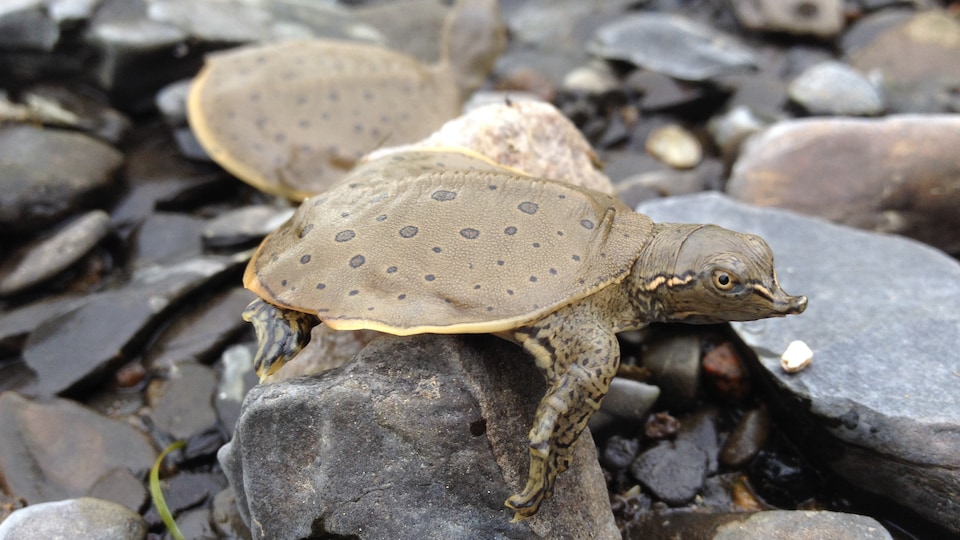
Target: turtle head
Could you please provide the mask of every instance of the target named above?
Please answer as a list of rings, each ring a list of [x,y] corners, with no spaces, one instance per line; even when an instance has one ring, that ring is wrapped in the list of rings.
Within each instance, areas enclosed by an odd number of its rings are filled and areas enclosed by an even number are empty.
[[[253,324],[257,336],[258,346],[254,361],[254,368],[261,382],[274,373],[295,356],[309,341],[312,329],[318,322],[317,318],[306,313],[280,308],[266,302],[259,298],[250,303],[242,315],[244,320]]]
[[[713,225],[687,225],[663,224],[667,236],[657,243],[661,252],[658,258],[661,268],[673,266],[669,271],[662,273],[646,271],[646,290],[650,292],[658,306],[658,320],[694,323],[712,323],[752,320],[803,313],[808,302],[806,296],[790,296],[780,288],[774,267],[772,251],[763,239],[755,235],[738,233]]]

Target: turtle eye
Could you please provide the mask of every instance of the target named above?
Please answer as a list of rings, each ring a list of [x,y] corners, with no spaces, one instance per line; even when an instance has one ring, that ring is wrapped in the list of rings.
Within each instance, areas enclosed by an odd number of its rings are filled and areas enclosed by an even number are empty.
[[[736,278],[728,272],[721,270],[714,270],[712,277],[713,285],[718,289],[722,291],[731,291],[737,283]]]

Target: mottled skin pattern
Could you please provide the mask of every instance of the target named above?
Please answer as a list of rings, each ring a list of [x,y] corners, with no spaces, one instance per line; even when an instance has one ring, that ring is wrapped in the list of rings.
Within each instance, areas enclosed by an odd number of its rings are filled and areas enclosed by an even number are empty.
[[[806,308],[807,298],[789,296],[779,288],[769,247],[759,237],[738,233],[710,225],[656,224],[626,277],[519,328],[496,332],[497,336],[516,342],[533,356],[549,387],[539,406],[529,437],[531,459],[527,484],[521,492],[508,498],[505,504],[516,511],[514,521],[533,516],[544,499],[550,495],[556,476],[570,466],[572,447],[605,396],[619,365],[620,354],[616,333],[658,322],[712,323],[799,314]],[[278,308],[257,299],[243,316],[257,326],[260,345],[255,366],[261,377],[274,372],[306,344],[311,326],[317,323],[315,316]]]

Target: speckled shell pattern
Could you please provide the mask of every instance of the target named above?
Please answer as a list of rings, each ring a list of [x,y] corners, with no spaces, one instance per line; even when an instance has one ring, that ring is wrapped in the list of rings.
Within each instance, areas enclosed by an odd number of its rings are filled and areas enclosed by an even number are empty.
[[[188,97],[188,116],[192,128],[202,146],[214,160],[237,177],[263,191],[297,200],[323,191],[349,171],[361,157],[377,147],[413,142],[427,135],[460,112],[460,96],[452,74],[446,66],[427,67],[412,57],[376,46],[336,40],[318,39],[242,48],[209,56]]]
[[[373,329],[401,335],[420,333],[478,333],[504,331],[524,325],[624,278],[648,240],[653,226],[650,218],[633,212],[613,197],[569,184],[524,176],[462,153],[415,152],[389,156],[365,165],[324,194],[306,200],[288,222],[264,241],[248,267],[244,283],[268,302],[287,308],[314,314],[334,329]]]

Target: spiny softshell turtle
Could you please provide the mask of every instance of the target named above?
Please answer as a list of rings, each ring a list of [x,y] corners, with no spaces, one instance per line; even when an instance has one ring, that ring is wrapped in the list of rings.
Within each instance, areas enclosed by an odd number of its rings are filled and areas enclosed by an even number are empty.
[[[462,100],[483,81],[477,74],[487,74],[506,42],[496,0],[459,0],[445,22],[441,62],[428,67],[410,56],[373,45],[330,39],[295,41],[244,48],[211,55],[193,83],[187,101],[188,116],[192,130],[210,157],[238,178],[263,191],[298,201],[324,190],[351,169],[360,157],[381,146],[411,143],[426,136],[459,113]]]
[[[552,488],[556,475],[569,467],[573,444],[604,397],[620,362],[616,333],[663,321],[711,323],[797,314],[805,310],[807,299],[784,294],[777,281],[771,250],[761,238],[708,225],[656,223],[608,195],[560,182],[525,176],[464,153],[417,151],[368,161],[324,194],[305,200],[291,219],[264,240],[245,271],[244,284],[259,296],[243,315],[255,324],[260,344],[255,363],[259,375],[267,376],[294,356],[305,344],[318,319],[336,330],[372,329],[398,335],[425,333],[492,333],[521,345],[534,359],[549,384],[530,433],[530,470],[525,488],[505,501],[519,520],[533,515]]]

